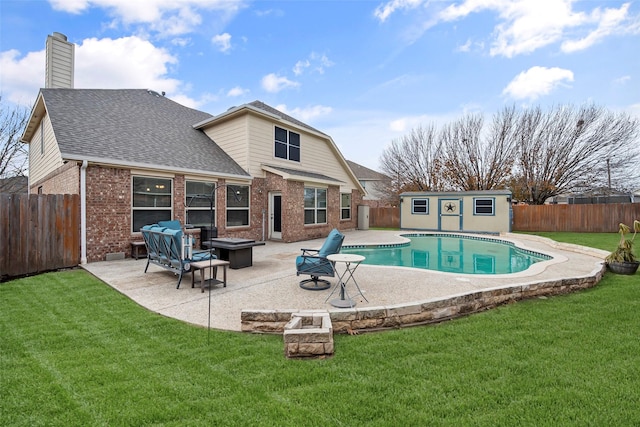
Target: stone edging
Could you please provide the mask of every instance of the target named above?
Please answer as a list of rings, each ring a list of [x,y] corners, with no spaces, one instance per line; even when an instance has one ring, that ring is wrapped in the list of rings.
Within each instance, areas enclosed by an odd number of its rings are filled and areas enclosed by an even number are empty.
[[[593,287],[602,279],[606,266],[602,264],[586,277],[571,278],[494,288],[455,295],[443,298],[433,299],[387,306],[346,309],[329,311],[334,333],[352,333],[356,331],[372,331],[405,327],[440,322],[493,308],[505,304],[531,298],[565,294]],[[241,328],[242,332],[283,334],[285,326],[295,313],[309,313],[311,310],[241,310]],[[324,309],[317,312],[326,312]]]

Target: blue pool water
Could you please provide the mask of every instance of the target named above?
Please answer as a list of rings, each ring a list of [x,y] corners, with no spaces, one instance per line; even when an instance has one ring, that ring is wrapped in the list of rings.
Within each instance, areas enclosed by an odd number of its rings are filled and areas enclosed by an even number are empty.
[[[400,244],[365,246],[346,246],[342,248],[341,253],[362,255],[366,257],[364,264],[391,266],[400,266],[466,274],[503,274],[514,273],[526,270],[534,263],[551,259],[550,256],[518,248],[509,242],[483,237],[433,234],[408,234],[402,236],[410,239],[410,243]]]

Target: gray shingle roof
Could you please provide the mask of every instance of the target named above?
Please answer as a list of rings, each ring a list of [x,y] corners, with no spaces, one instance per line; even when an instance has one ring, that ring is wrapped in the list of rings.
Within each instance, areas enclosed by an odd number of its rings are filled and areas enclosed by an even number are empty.
[[[346,160],[349,166],[359,180],[386,180],[389,178],[383,174],[378,172],[356,163],[352,161]]]
[[[319,179],[325,181],[332,181],[338,183],[343,183],[340,180],[318,173],[300,170],[270,165],[263,165],[265,166],[279,171],[287,174],[310,178],[315,179]]]
[[[320,134],[325,135],[326,134],[304,123],[268,105],[261,101],[257,100],[246,104],[262,110],[279,117],[284,120],[288,121],[297,125],[301,127],[306,128]]]
[[[217,174],[249,176],[230,156],[201,131],[193,128],[194,124],[211,117],[208,113],[185,107],[155,92],[142,89],[111,90],[105,89],[42,89],[41,91],[63,158],[81,159],[86,158],[108,161],[114,164],[138,165],[151,167],[199,171]]]

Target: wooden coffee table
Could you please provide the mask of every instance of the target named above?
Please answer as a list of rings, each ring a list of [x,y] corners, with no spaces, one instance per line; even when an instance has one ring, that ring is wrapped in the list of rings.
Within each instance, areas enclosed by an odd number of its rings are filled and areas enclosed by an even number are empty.
[[[212,260],[200,261],[190,263],[192,283],[192,288],[194,288],[195,280],[195,273],[198,269],[200,272],[200,282],[201,292],[204,292],[205,282],[210,286],[222,283],[224,288],[226,287],[227,275],[227,268],[230,264],[229,261],[216,259]],[[217,267],[223,267],[223,280],[217,280]],[[210,268],[209,275],[209,279],[205,280],[205,270]]]

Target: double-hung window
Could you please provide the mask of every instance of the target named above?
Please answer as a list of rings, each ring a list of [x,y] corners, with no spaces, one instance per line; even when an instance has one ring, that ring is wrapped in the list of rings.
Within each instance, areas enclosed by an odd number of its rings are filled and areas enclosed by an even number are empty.
[[[133,176],[132,193],[132,230],[137,233],[142,226],[156,223],[159,221],[172,220],[172,179],[140,176]]]
[[[275,157],[293,161],[300,162],[300,134],[293,132],[287,130],[279,127],[275,127]]]
[[[185,202],[186,212],[186,223],[198,227],[215,225],[215,195],[213,191],[215,187],[215,182],[191,181],[186,181],[186,198]]]
[[[474,210],[474,215],[495,215],[495,198],[474,198],[473,202]]]
[[[327,221],[327,190],[319,188],[310,188],[306,187],[304,190],[304,225],[317,224],[325,224]]]
[[[247,226],[250,224],[249,219],[249,212],[250,208],[249,203],[249,185],[239,185],[231,184],[226,187],[226,227],[234,227]]]
[[[411,200],[412,205],[411,208],[411,213],[413,214],[417,214],[428,215],[429,211],[428,199],[423,199],[415,198]]]
[[[341,193],[341,220],[347,220],[351,219],[351,194],[349,193]]]

